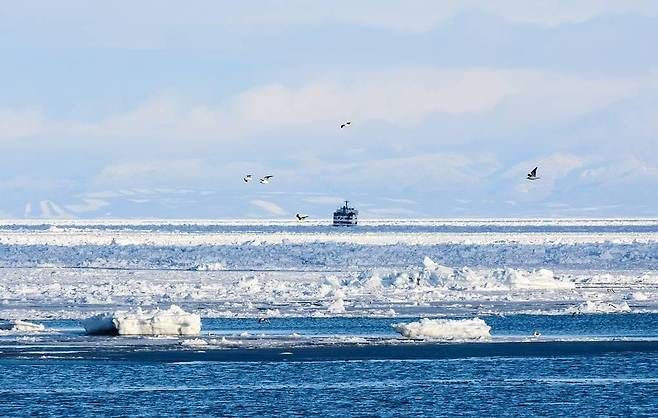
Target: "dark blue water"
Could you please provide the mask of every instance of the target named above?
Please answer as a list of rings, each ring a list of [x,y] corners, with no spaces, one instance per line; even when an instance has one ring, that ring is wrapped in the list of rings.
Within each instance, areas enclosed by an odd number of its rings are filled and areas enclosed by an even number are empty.
[[[489,325],[493,336],[529,336],[535,331],[539,331],[545,336],[646,337],[658,337],[658,314],[652,313],[642,314],[605,314],[546,316],[548,315],[511,315],[507,316],[489,315],[479,316]],[[329,317],[324,318],[298,317],[300,318],[270,318],[267,323],[259,323],[258,319],[230,318],[203,318],[202,323],[203,334],[218,335],[231,335],[247,332],[253,335],[259,334],[270,335],[289,335],[294,332],[306,336],[337,335],[364,336],[398,336],[391,327],[392,323],[417,321],[419,317],[372,318]],[[39,321],[49,329],[62,330],[71,330],[73,334],[81,334],[83,330],[80,322],[75,320],[47,320]],[[458,316],[449,319],[460,319]]]
[[[529,336],[536,330],[547,336],[658,337],[658,314],[645,314],[571,315],[563,316],[528,315],[492,316],[479,316],[489,325],[493,336]],[[397,335],[391,327],[392,323],[417,321],[419,317],[403,318],[271,318],[267,324],[260,324],[254,319],[238,319],[228,318],[203,320],[203,329],[214,334],[232,334],[242,332],[248,332],[254,334],[288,334],[295,332],[305,335],[358,335],[393,336]]]
[[[145,345],[125,348],[126,338],[84,337],[76,330],[76,321],[47,321],[46,326],[63,331],[46,337],[21,356],[8,355],[9,337],[4,337],[0,355],[0,416],[234,416],[442,416],[446,415],[487,416],[654,416],[658,411],[658,343],[650,341],[636,343],[616,340],[640,337],[644,339],[658,336],[658,314],[617,314],[613,315],[483,317],[492,328],[493,339],[527,335],[533,330],[540,330],[544,336],[593,337],[613,337],[611,342],[585,341],[581,342],[432,344],[399,345],[394,348],[361,346],[345,347],[217,350],[146,345],[153,339],[143,339]],[[244,331],[276,336],[296,332],[309,338],[326,335],[394,336],[389,323],[410,321],[416,318],[280,318],[263,325],[252,319],[204,319],[205,338],[209,334],[236,335]],[[64,353],[57,343],[70,344],[72,340],[89,347],[98,346],[96,358]],[[39,349],[50,355],[42,359]]]
[[[92,363],[88,362],[0,363],[0,416],[43,416],[47,415],[86,416],[273,416],[406,416],[483,415],[649,416],[658,413],[658,354],[637,354],[548,357],[487,358],[423,361],[373,361],[217,363],[168,364],[156,363]]]

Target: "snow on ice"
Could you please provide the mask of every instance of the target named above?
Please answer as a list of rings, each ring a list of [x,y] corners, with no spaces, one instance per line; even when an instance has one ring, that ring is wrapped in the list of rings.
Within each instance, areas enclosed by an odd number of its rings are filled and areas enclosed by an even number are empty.
[[[574,313],[583,314],[610,313],[626,313],[631,312],[631,308],[629,306],[626,302],[614,302],[616,303],[605,301],[586,301],[571,311]]]
[[[96,315],[83,321],[83,326],[88,334],[131,335],[149,335],[153,336],[164,335],[199,335],[201,328],[201,320],[199,315],[186,312],[176,305],[172,305],[168,310],[143,311],[139,309],[132,312],[116,312]]]
[[[445,340],[474,340],[487,339],[491,338],[490,332],[491,328],[486,322],[479,318],[455,320],[445,319],[432,319],[424,318],[417,322],[392,324],[393,329],[404,337],[412,339],[421,339],[425,338]]]
[[[395,287],[410,287],[423,285],[453,290],[568,290],[576,288],[574,282],[557,278],[552,271],[545,269],[530,271],[508,268],[483,271],[475,271],[467,267],[455,269],[437,264],[433,260],[426,256],[423,261],[423,268],[410,269],[402,272],[383,269],[376,269],[371,272],[366,272],[360,277],[364,287],[373,288],[390,286]]]
[[[103,312],[139,307],[147,311],[173,304],[205,317],[341,316],[435,316],[440,315],[473,316],[490,313],[566,311],[565,306],[577,307],[589,301],[606,301],[616,306],[629,305],[631,312],[658,310],[658,222],[654,221],[408,221],[367,222],[354,229],[337,229],[317,223],[239,221],[231,222],[177,221],[41,221],[0,224],[0,317],[18,319],[67,318],[81,319]],[[105,327],[114,326],[113,314],[105,316]],[[582,312],[607,310],[583,307]]]

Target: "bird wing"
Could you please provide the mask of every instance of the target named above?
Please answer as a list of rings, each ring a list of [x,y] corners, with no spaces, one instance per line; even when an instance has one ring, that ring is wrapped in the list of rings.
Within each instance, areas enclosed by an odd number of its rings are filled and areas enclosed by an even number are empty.
[[[533,176],[536,176],[538,167],[535,167],[531,172],[530,174]]]
[[[268,175],[263,177],[265,179],[269,179],[273,177],[272,175]]]

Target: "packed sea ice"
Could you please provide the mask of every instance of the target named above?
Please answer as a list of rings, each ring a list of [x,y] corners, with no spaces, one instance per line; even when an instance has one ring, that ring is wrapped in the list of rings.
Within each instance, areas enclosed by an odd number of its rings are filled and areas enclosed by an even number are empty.
[[[366,223],[355,228],[337,229],[320,223],[168,221],[60,221],[0,222],[0,318],[30,320],[55,319],[82,319],[105,312],[124,312],[140,307],[146,311],[174,304],[203,317],[407,316],[428,317],[523,313],[553,314],[602,313],[615,309],[654,313],[658,308],[658,221],[637,220],[575,221],[490,221],[386,221]],[[105,314],[105,329],[113,326],[114,314]],[[597,308],[586,305],[587,301],[599,301]]]
[[[453,268],[440,265],[425,255],[422,268],[410,268],[403,271],[387,269],[379,269],[363,272],[361,279],[364,285],[370,287],[387,287],[428,286],[451,290],[477,290],[481,291],[492,290],[569,290],[575,288],[575,282],[557,278],[551,270],[543,269],[528,271],[521,269],[505,268],[476,271],[467,267]]]

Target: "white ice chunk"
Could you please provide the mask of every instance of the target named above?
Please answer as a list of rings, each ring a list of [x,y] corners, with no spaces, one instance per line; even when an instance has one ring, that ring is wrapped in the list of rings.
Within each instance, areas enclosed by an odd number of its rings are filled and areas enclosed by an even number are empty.
[[[411,268],[407,271],[387,271],[380,269],[362,273],[359,278],[359,283],[363,288],[375,291],[383,287],[406,288],[415,288],[421,286],[432,286],[447,290],[455,290],[459,291],[468,290],[484,291],[491,290],[571,290],[575,288],[575,282],[556,277],[552,271],[545,269],[530,271],[509,268],[490,270],[474,270],[467,267],[455,268],[439,265],[426,256],[423,261],[423,268]]]
[[[575,283],[571,281],[567,281],[558,279],[551,270],[543,269],[532,271],[527,271],[516,269],[507,268],[507,269],[494,271],[493,277],[506,285],[511,289],[538,290],[567,290],[575,288]]]
[[[329,305],[327,309],[329,313],[336,314],[346,313],[345,312],[345,306],[344,302],[342,298],[338,297]]]
[[[195,338],[193,339],[186,339],[181,341],[180,344],[183,346],[196,347],[209,345],[207,341],[199,338]]]
[[[119,312],[101,314],[84,320],[83,325],[88,334],[148,335],[199,335],[201,328],[201,320],[199,315],[186,312],[176,305],[172,305],[168,310],[157,309],[153,311],[143,311],[139,309],[133,312]]]
[[[432,319],[424,318],[417,322],[392,324],[392,327],[399,333],[405,337],[414,339],[421,338],[426,338],[446,340],[462,340],[487,339],[491,337],[490,331],[491,327],[487,325],[484,321],[478,318],[458,320],[438,319]]]
[[[195,269],[198,271],[220,271],[225,269],[225,267],[222,263],[216,262],[214,263],[204,263],[197,265]]]
[[[631,308],[629,306],[626,302],[617,302],[595,301],[586,301],[577,307],[575,311],[577,313],[616,313],[631,312]]]
[[[13,320],[5,323],[0,324],[0,330],[3,330],[15,332],[40,332],[45,331],[45,326],[41,324],[38,324],[20,320]]]
[[[324,284],[325,284],[329,286],[333,289],[339,289],[341,286],[341,281],[336,276],[332,275],[333,276],[328,276],[324,278]]]

